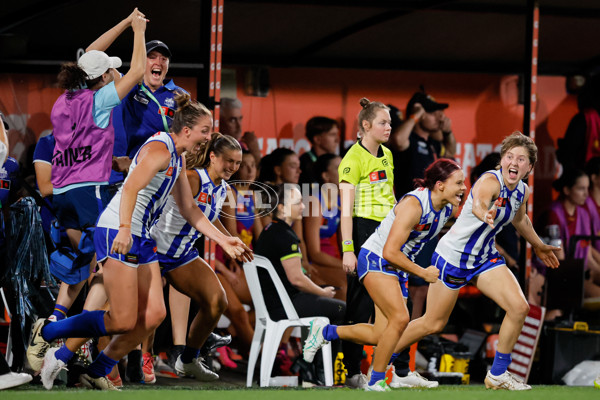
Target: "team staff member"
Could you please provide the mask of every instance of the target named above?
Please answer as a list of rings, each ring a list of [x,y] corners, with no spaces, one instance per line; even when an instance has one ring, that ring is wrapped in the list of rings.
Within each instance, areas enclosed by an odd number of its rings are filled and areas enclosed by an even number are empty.
[[[113,110],[113,124],[115,132],[115,143],[113,153],[113,171],[110,181],[113,185],[122,182],[124,178],[123,172],[127,172],[132,158],[147,139],[158,131],[168,131],[173,121],[174,112],[177,108],[174,98],[177,91],[184,92],[186,91],[175,84],[173,80],[165,80],[172,54],[167,45],[159,40],[153,40],[146,43],[146,65],[142,83],[132,88],[119,105]],[[87,50],[93,49],[102,50],[113,41],[112,35],[116,35],[117,31],[109,32],[89,46]]]
[[[194,203],[190,186],[186,175],[179,172],[186,166],[181,154],[186,151],[198,152],[209,137],[212,126],[212,116],[209,110],[198,102],[190,100],[189,95],[181,93],[176,97],[179,107],[173,126],[173,132],[160,132],[148,140],[136,156],[125,183],[99,218],[94,240],[99,260],[103,268],[104,283],[110,306],[109,311],[92,311],[49,324],[40,318],[35,324],[27,354],[30,364],[44,355],[53,340],[63,337],[92,337],[114,335],[109,344],[81,376],[80,380],[86,387],[110,390],[116,390],[105,377],[124,355],[149,335],[162,321],[166,313],[162,292],[162,285],[156,252],[156,243],[150,236],[149,231],[163,211],[168,196],[172,192],[181,213],[191,225],[217,242],[233,258],[238,258],[243,261],[252,259],[250,251],[239,239],[226,236],[216,229]]]
[[[83,232],[95,227],[97,219],[109,201],[108,184],[112,163],[110,149],[115,141],[112,123],[112,111],[143,75],[145,31],[147,21],[142,13],[136,8],[131,14],[110,30],[118,32],[106,48],[126,29],[130,27],[134,33],[132,58],[129,71],[122,77],[114,68],[121,66],[121,60],[98,50],[91,50],[82,55],[76,63],[62,64],[58,79],[59,86],[66,90],[55,102],[50,115],[53,127],[54,144],[49,183],[44,190],[52,190],[52,203],[58,221],[65,231],[73,248],[78,248]],[[53,319],[59,320],[65,317],[84,284],[83,280],[73,286],[62,281],[53,314]],[[38,372],[42,363],[33,363],[31,368]],[[96,265],[93,259],[89,266]]]
[[[148,138],[160,131],[169,131],[173,121],[174,112],[177,108],[175,98],[176,92],[187,92],[170,80],[165,80],[172,54],[167,45],[159,40],[153,40],[146,43],[146,58],[145,69],[142,82],[130,90],[113,112],[113,124],[115,135],[115,140],[113,150],[113,167],[110,178],[110,196],[114,195],[121,185],[135,155]],[[134,381],[143,380],[147,383],[153,380],[152,375],[154,374],[150,352],[153,340],[152,334],[143,346],[142,351],[134,350],[129,357],[128,377]],[[88,51],[92,49],[103,50],[121,33],[118,26],[106,33],[88,47]],[[142,365],[142,356],[145,370],[143,375],[141,368],[132,368],[138,365]]]
[[[358,115],[358,123],[360,140],[349,149],[339,166],[341,205],[341,229],[343,256],[343,267],[348,276],[346,303],[347,308],[344,324],[349,325],[368,322],[374,310],[373,302],[355,274],[357,257],[362,245],[375,230],[395,204],[393,185],[394,176],[392,154],[383,144],[388,141],[391,131],[391,120],[388,107],[380,102],[372,102],[363,97],[360,101],[362,109]],[[348,342],[343,342],[344,361],[348,370],[348,386],[364,388],[367,384],[366,377],[360,373],[360,362],[362,358],[362,346]]]

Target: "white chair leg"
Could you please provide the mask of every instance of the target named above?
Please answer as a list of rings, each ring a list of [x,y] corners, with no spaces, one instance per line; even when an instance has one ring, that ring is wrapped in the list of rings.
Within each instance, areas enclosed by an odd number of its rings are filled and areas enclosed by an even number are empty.
[[[325,386],[333,386],[333,379],[332,348],[331,343],[327,343],[329,344],[324,345],[321,350],[322,354],[324,370]]]
[[[267,324],[263,346],[261,361],[260,386],[265,387],[269,386],[272,370],[279,346],[282,337],[287,325],[275,323],[271,325]]]
[[[253,377],[255,368],[259,353],[260,353],[262,339],[264,335],[265,329],[264,325],[257,321],[249,355],[248,363],[247,378],[246,383],[247,387],[251,387],[253,383]]]

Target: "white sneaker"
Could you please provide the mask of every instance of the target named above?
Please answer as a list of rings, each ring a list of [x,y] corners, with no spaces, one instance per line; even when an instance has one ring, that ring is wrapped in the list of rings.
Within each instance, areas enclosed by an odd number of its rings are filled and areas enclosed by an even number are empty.
[[[15,387],[29,382],[33,379],[31,375],[24,373],[20,373],[10,372],[5,374],[0,375],[0,390]]]
[[[46,319],[40,318],[33,324],[29,345],[27,349],[27,358],[31,368],[34,372],[38,372],[41,370],[46,352],[50,347],[50,343],[43,339],[41,332],[46,322]]]
[[[367,376],[361,373],[352,376],[346,379],[346,383],[345,383],[347,387],[352,388],[365,389],[368,385],[368,380]]]
[[[392,376],[392,380],[389,386],[392,388],[434,388],[439,386],[439,382],[435,381],[430,381],[415,371],[410,372],[406,377],[399,377],[395,372],[395,368],[393,365],[389,365],[386,371],[392,369],[393,373]]]
[[[183,363],[181,360],[181,355],[179,355],[176,361],[175,366],[176,371],[183,376],[192,377],[199,381],[205,382],[212,381],[219,379],[219,375],[209,369],[202,362],[199,357],[195,359],[190,363]]]
[[[55,354],[58,350],[58,348],[50,348],[46,353],[40,375],[43,385],[47,390],[51,390],[53,386],[54,381],[58,376],[61,370],[64,369],[66,370],[65,364],[63,361],[56,358]]]
[[[325,340],[322,333],[323,329],[327,324],[324,320],[317,318],[310,321],[310,327],[308,336],[304,344],[303,353],[303,357],[305,361],[311,363],[314,359],[316,353],[321,347],[329,342]]]
[[[499,376],[493,376],[489,370],[484,381],[486,388],[496,390],[501,389],[514,391],[527,390],[531,390],[531,386],[528,385],[508,371],[505,372]]]
[[[384,379],[378,381],[372,385],[368,385],[363,389],[366,391],[375,391],[384,392],[391,391],[390,387],[388,385]]]
[[[81,374],[79,378],[81,384],[85,387],[89,389],[101,390],[106,391],[121,391],[120,389],[113,385],[113,383],[105,376],[97,378],[93,378],[87,374]]]

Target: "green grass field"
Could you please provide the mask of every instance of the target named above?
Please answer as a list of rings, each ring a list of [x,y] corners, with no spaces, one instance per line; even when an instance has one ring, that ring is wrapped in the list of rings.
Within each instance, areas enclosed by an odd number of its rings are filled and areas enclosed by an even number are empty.
[[[332,399],[355,400],[369,398],[378,398],[410,400],[465,400],[486,399],[501,400],[506,399],[517,400],[567,400],[600,399],[600,390],[590,387],[542,386],[535,386],[532,391],[522,392],[492,391],[484,389],[483,385],[457,386],[442,386],[438,388],[425,390],[407,389],[400,389],[387,393],[366,393],[362,391],[343,388],[325,388],[307,389],[285,388],[262,389],[254,388],[246,390],[223,387],[219,390],[205,389],[187,386],[172,386],[168,387],[160,386],[129,386],[121,392],[102,392],[79,389],[70,389],[58,388],[51,391],[47,391],[37,385],[31,385],[12,390],[0,391],[0,399],[5,400],[13,399],[22,400],[40,399],[49,400],[79,400],[83,397],[87,400],[116,399],[131,400],[196,400],[200,398],[215,400],[235,400],[239,399],[250,400],[328,400]]]

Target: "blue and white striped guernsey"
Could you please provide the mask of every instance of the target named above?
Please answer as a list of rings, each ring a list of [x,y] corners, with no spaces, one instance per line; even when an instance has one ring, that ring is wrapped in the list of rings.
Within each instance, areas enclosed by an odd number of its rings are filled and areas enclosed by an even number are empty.
[[[500,193],[498,198],[495,202],[497,209],[493,229],[474,215],[472,211],[473,203],[473,195],[471,191],[460,215],[455,223],[446,235],[441,239],[435,251],[450,264],[463,269],[472,269],[493,258],[497,257],[498,253],[495,246],[495,236],[503,227],[511,222],[524,201],[526,186],[521,180],[512,192],[505,186],[501,170],[492,170],[484,173],[493,174],[500,183]]]
[[[419,222],[411,231],[407,240],[400,250],[413,262],[425,244],[439,233],[450,217],[452,213],[452,205],[448,204],[439,211],[435,211],[431,203],[431,191],[424,187],[413,190],[402,197],[413,196],[420,202],[422,211]],[[383,258],[383,249],[388,237],[395,218],[395,209],[399,203],[397,203],[363,245],[362,247]]]
[[[163,142],[171,154],[171,158],[167,168],[157,173],[152,179],[149,184],[138,192],[136,202],[131,221],[131,234],[140,237],[150,238],[150,229],[155,223],[162,211],[169,195],[182,169],[182,160],[176,151],[174,141],[168,133],[164,132],[159,132],[148,139],[140,149],[151,142]],[[120,223],[119,216],[119,210],[123,187],[121,187],[99,218],[97,225],[99,227],[114,229],[118,229]],[[137,152],[131,163],[125,183],[130,179],[132,172],[137,167],[139,151]]]
[[[181,215],[173,196],[170,196],[163,214],[156,225],[152,229],[151,234],[157,245],[157,252],[172,258],[178,258],[185,254],[192,249],[194,242],[202,235],[198,231],[187,222]],[[199,208],[212,223],[218,218],[227,195],[228,184],[223,180],[219,186],[215,185],[205,169],[193,169],[200,176],[200,187],[198,193],[193,196]]]

